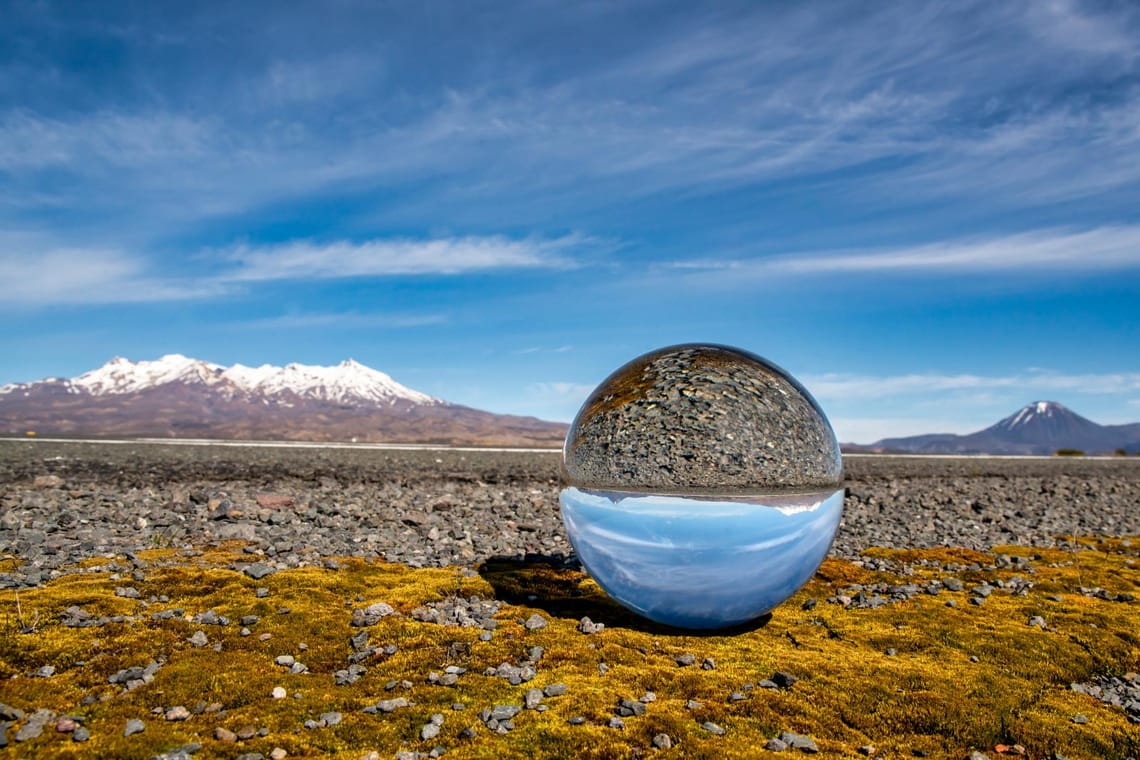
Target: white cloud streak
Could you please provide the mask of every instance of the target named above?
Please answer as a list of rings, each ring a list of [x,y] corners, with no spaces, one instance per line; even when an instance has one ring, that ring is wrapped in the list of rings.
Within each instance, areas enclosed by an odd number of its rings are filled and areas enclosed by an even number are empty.
[[[1019,269],[1029,272],[1062,269],[1087,271],[1140,268],[1140,226],[1105,227],[1084,231],[1070,231],[1062,229],[1043,230],[995,238],[944,242],[889,251],[790,258],[771,262],[774,268],[797,272],[861,272],[899,270],[928,270],[980,272]]]
[[[288,314],[238,323],[236,326],[258,329],[292,329],[325,328],[351,329],[364,328],[408,328],[434,326],[445,324],[449,321],[447,314],[398,314],[351,312],[340,313],[310,313]]]
[[[877,376],[834,373],[805,375],[801,379],[812,394],[820,398],[838,401],[881,399],[896,399],[902,396],[921,396],[928,397],[932,394],[962,391],[1014,390],[1027,393],[1075,392],[1093,394],[1114,394],[1129,393],[1140,390],[1140,373],[1132,372],[1106,373],[1066,373],[1038,369],[1017,374],[992,376],[969,374],[920,373],[890,376]]]
[[[8,284],[7,305],[130,303],[224,297],[258,282],[412,276],[449,276],[467,273],[525,269],[568,269],[577,266],[573,253],[594,243],[588,238],[573,235],[554,239],[510,239],[502,236],[317,243],[308,240],[261,246],[242,245],[222,252],[210,251],[204,255],[222,268],[217,272],[178,278],[156,274],[146,258],[109,248],[58,248],[34,235],[0,236],[0,280]],[[248,327],[299,327],[338,323],[350,326],[416,326],[439,323],[446,318],[440,315],[378,315],[354,314],[284,315],[248,323]]]
[[[566,254],[584,242],[583,238],[572,236],[550,240],[527,239],[515,240],[499,236],[414,240],[408,239],[321,243],[301,241],[259,246],[242,245],[224,253],[223,258],[237,266],[222,276],[227,280],[239,282],[275,280],[332,279],[410,275],[449,275],[505,269],[569,268],[575,265]]]
[[[1140,269],[1140,226],[1107,226],[1083,230],[1060,228],[1035,230],[1017,234],[943,241],[904,247],[853,251],[829,251],[751,259],[699,259],[676,261],[664,265],[664,269],[678,271],[686,276],[742,284],[752,279],[776,276],[812,276],[892,272],[986,274],[1017,271],[1028,281],[1043,273],[1068,272],[1097,272]]]
[[[145,261],[116,250],[108,249],[50,248],[35,245],[29,240],[16,247],[9,247],[11,240],[0,239],[0,282],[5,283],[0,309],[58,304],[76,305],[81,304],[132,303],[185,300],[215,297],[226,292],[224,284],[213,282],[183,282],[157,276],[149,271]]]

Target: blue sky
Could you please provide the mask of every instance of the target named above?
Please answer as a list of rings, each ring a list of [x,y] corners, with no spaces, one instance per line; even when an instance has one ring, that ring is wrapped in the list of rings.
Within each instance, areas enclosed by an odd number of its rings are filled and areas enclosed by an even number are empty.
[[[0,383],[79,374],[119,354],[138,361],[177,352],[221,363],[334,363],[351,356],[419,390],[480,408],[568,420],[591,388],[622,362],[661,345],[698,340],[739,345],[787,367],[818,397],[842,440],[868,442],[887,435],[979,429],[1031,400],[1055,399],[1103,424],[1140,420],[1140,7],[1133,2],[666,3],[662,2],[384,3],[90,3],[0,2]]]

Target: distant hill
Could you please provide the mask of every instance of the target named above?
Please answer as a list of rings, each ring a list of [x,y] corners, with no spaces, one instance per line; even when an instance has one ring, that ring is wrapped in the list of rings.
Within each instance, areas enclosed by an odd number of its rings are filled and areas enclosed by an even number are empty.
[[[1140,423],[1120,425],[1100,425],[1077,414],[1057,402],[1039,401],[1031,403],[991,426],[967,435],[933,434],[883,439],[867,446],[844,446],[845,451],[854,451],[959,454],[1014,454],[1035,455],[1052,454],[1061,449],[1072,449],[1092,453],[1110,453],[1122,448],[1129,454],[1140,452]]]
[[[130,436],[325,441],[397,442],[556,447],[562,444],[567,425],[528,417],[500,415],[446,402],[399,384],[389,376],[350,359],[332,367],[301,365],[248,367],[238,364],[229,368],[176,354],[153,361],[132,362],[121,357],[70,380],[55,378],[0,387],[0,432],[21,435],[30,430],[42,435]]]

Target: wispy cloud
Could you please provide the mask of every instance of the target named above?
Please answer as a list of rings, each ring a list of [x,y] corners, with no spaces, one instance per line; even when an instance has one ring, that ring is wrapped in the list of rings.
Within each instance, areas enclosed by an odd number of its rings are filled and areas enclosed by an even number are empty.
[[[4,296],[0,301],[0,309],[57,304],[133,303],[184,300],[215,297],[228,291],[222,283],[204,281],[183,282],[154,273],[144,260],[113,249],[84,248],[53,248],[37,245],[33,240],[22,240],[17,244],[10,238],[0,237],[0,282],[4,282]]]
[[[567,353],[575,348],[571,345],[565,344],[554,347],[550,347],[532,346],[515,350],[513,353],[521,355],[527,355],[541,353]]]
[[[310,313],[288,314],[238,323],[236,326],[258,329],[301,329],[334,327],[340,329],[373,328],[413,328],[446,324],[449,320],[447,315],[442,313],[426,314],[401,314],[350,312],[339,313]]]
[[[207,251],[201,257],[217,262],[219,271],[174,276],[161,274],[148,257],[110,248],[56,247],[54,241],[36,235],[0,235],[0,281],[8,282],[7,303],[11,305],[126,303],[198,299],[231,296],[259,282],[295,280],[373,278],[419,275],[447,276],[475,272],[528,269],[569,269],[578,266],[574,253],[590,248],[594,241],[578,234],[550,239],[515,239],[499,236],[423,239],[378,239],[361,242],[336,241],[320,244],[306,240],[260,246],[242,245],[223,251]],[[296,327],[338,324],[349,326],[413,326],[441,323],[443,315],[382,315],[358,313],[312,313],[271,317],[245,324],[252,327]]]
[[[899,416],[897,417],[832,417],[830,421],[839,441],[846,443],[870,443],[886,438],[935,433],[965,434],[977,431],[986,425],[963,420],[921,416]]]
[[[426,240],[390,239],[355,242],[339,241],[328,243],[301,241],[259,246],[242,245],[223,253],[223,259],[237,266],[222,275],[226,280],[243,282],[254,281],[304,279],[342,279],[346,278],[428,274],[447,275],[503,269],[571,268],[575,262],[567,255],[586,241],[581,237],[571,236],[549,240],[533,239],[514,240],[499,236],[430,239]]]
[[[845,191],[863,196],[980,199],[1014,206],[1101,193],[1140,181],[1140,149],[1134,79],[1138,63],[1140,18],[1126,3],[1098,10],[1076,2],[882,6],[856,14],[791,6],[749,5],[746,10],[666,15],[648,31],[637,12],[574,5],[544,9],[568,29],[611,29],[615,36],[638,27],[637,45],[618,44],[597,60],[571,67],[551,65],[561,51],[486,59],[474,78],[462,58],[409,95],[382,87],[385,72],[418,59],[420,47],[376,53],[371,41],[346,33],[347,45],[314,38],[304,15],[281,14],[272,40],[290,47],[250,50],[250,64],[213,71],[208,119],[176,96],[186,84],[162,66],[135,74],[156,91],[171,88],[173,96],[110,101],[98,110],[43,113],[29,106],[0,112],[0,164],[22,191],[33,191],[44,171],[60,171],[122,201],[119,213],[141,224],[159,211],[187,222],[206,214],[237,214],[315,192],[448,179],[428,204],[446,202],[452,213],[485,214],[506,204],[520,209],[537,200],[564,210],[593,209],[662,193],[702,193],[860,168],[865,170]],[[525,9],[495,32],[509,39],[537,21]],[[69,91],[82,73],[59,70],[38,85]],[[162,184],[176,185],[182,204],[171,204]],[[1100,85],[1099,97],[1086,97],[1089,82]],[[344,32],[352,17],[336,18]],[[227,17],[239,28],[240,10]]]
[[[759,258],[716,259],[712,258],[673,261],[662,265],[662,269],[678,271],[693,277],[741,283],[755,277],[865,273],[913,272],[979,274],[1014,271],[1021,272],[1028,281],[1041,273],[1070,272],[1097,272],[1140,269],[1140,225],[1098,227],[1090,229],[1050,228],[1003,236],[974,237],[901,247],[850,251],[827,251]]]
[[[1026,393],[1061,392],[1074,392],[1102,394],[1130,393],[1140,389],[1140,373],[1132,372],[1108,373],[1066,373],[1040,369],[1010,375],[988,375],[925,373],[885,376],[858,375],[834,373],[806,375],[801,379],[815,396],[840,401],[859,399],[892,399],[908,395],[922,395],[958,391],[1015,390]]]

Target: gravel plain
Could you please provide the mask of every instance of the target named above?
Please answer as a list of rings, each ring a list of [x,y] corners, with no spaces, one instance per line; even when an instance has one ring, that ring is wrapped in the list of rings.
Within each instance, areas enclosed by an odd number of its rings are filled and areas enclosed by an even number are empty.
[[[96,557],[135,558],[132,553],[158,547],[193,549],[218,541],[239,539],[256,558],[239,570],[256,581],[284,568],[319,564],[336,571],[335,557],[358,556],[420,567],[458,565],[474,569],[489,558],[539,559],[557,565],[576,565],[558,515],[559,452],[102,443],[0,440],[0,588],[23,589],[76,570],[76,562]],[[865,548],[955,546],[982,550],[998,545],[1069,548],[1073,536],[1140,536],[1140,459],[1064,459],[850,457],[845,460],[847,494],[844,521],[831,553],[854,560]],[[833,604],[852,610],[882,608],[921,595],[969,591],[964,609],[980,608],[991,595],[1024,597],[1033,584],[1021,577],[964,583],[958,572],[989,572],[1001,567],[1032,574],[1026,557],[998,555],[987,569],[944,566],[941,580],[855,585],[826,600],[807,599],[800,610]],[[516,717],[568,692],[564,682],[533,687],[544,647],[532,646],[524,658],[485,669],[483,675],[525,689],[520,703],[486,705],[476,716],[482,727],[498,735],[512,731]],[[79,714],[97,700],[89,694],[73,715],[28,702],[26,710],[0,703],[0,749],[9,741],[37,743],[48,728],[81,744],[93,736]],[[399,647],[389,642],[370,645],[368,630],[395,613],[391,605],[379,602],[351,610],[351,654],[329,676],[337,687],[349,687]],[[456,595],[415,608],[409,618],[418,622],[479,629],[478,642],[490,642],[498,625],[499,600]],[[1132,671],[1069,684],[1069,689],[1122,710],[1130,725],[1140,723],[1140,676]],[[221,722],[225,711],[203,700],[191,709],[180,703],[141,710],[121,726],[123,738],[190,720]],[[230,621],[211,609],[185,618],[191,648],[223,651],[222,630]],[[617,706],[604,725],[622,732],[645,716],[658,695],[649,690],[639,699],[614,692]],[[126,693],[153,680],[162,665],[154,659],[116,671],[106,680]],[[219,723],[205,740],[226,748],[269,738],[269,729],[251,724],[234,731]],[[789,690],[798,677],[778,671],[769,678],[729,692],[726,704],[748,701],[752,690]],[[819,752],[815,738],[784,730],[761,746],[770,751]],[[129,621],[125,618],[97,617],[78,605],[60,613],[64,628],[102,627]],[[436,742],[445,726],[444,711],[412,721],[413,742]],[[298,677],[309,674],[307,644],[298,644],[296,653],[275,655],[273,666]],[[326,709],[293,731],[314,732],[341,724],[344,714]],[[426,677],[428,686],[454,687],[467,668],[451,665]],[[415,703],[397,695],[363,708],[363,714],[410,710]],[[716,671],[714,658],[685,653],[675,658],[676,667]],[[1134,604],[1134,594],[1081,588],[1078,592],[1115,604]],[[187,759],[204,746],[196,740],[154,757]],[[594,640],[607,626],[583,616],[574,628]],[[548,618],[536,612],[518,623],[528,634],[548,627]],[[444,754],[441,744],[427,753],[401,749],[395,757],[422,760]],[[889,560],[864,558],[858,563],[875,570],[901,570]],[[384,690],[412,694],[409,676],[385,684]],[[667,751],[675,738],[663,732],[652,736],[652,747]],[[24,680],[55,677],[57,667],[49,662]],[[704,721],[699,729],[718,737],[727,734],[720,722]],[[242,637],[252,635],[258,615],[241,616]],[[1037,615],[1021,625],[1046,632],[1051,622]],[[470,741],[479,729],[470,720],[454,741]],[[151,612],[153,622],[173,620],[182,610]],[[114,595],[140,600],[137,588],[123,585]],[[289,690],[275,685],[268,699],[286,699]],[[689,699],[684,708],[702,715],[703,703]],[[472,643],[455,640],[448,646],[467,652]],[[289,744],[291,734],[279,731],[271,740]],[[574,714],[566,724],[581,726],[588,718]],[[1088,724],[1088,715],[1074,714],[1072,723]],[[599,679],[609,670],[604,660],[596,666]],[[450,707],[456,716],[468,706],[461,702]],[[858,752],[880,757],[869,744]],[[279,745],[268,756],[288,756]]]
[[[0,556],[17,557],[21,564],[0,576],[0,587],[34,586],[86,558],[163,547],[188,547],[230,538],[251,542],[276,568],[293,567],[336,555],[381,558],[415,566],[476,565],[489,558],[534,555],[575,562],[558,514],[560,453],[459,450],[411,450],[101,443],[0,440]],[[866,548],[952,546],[986,550],[995,545],[1058,546],[1069,535],[1140,535],[1140,459],[911,458],[874,456],[845,458],[847,494],[844,520],[831,553],[852,559]]]

